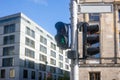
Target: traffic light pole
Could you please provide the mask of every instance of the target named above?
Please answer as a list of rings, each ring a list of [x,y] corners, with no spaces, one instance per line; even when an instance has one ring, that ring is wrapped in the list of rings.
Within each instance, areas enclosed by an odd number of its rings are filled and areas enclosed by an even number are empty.
[[[78,45],[77,41],[78,43],[77,38],[77,4],[76,0],[71,0],[71,8],[70,6],[71,10],[70,13],[71,11],[71,36],[72,34],[71,41],[71,50],[76,51],[76,55],[75,53],[76,59],[71,59],[71,74],[70,77],[71,75],[70,79],[73,80],[79,80],[79,70],[78,61],[79,63],[78,58],[78,56],[77,43]]]

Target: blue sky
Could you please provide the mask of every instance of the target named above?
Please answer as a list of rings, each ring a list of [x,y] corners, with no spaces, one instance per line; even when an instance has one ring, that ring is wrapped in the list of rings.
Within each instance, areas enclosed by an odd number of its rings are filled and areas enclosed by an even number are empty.
[[[46,30],[51,34],[54,36],[56,34],[56,30],[54,26],[56,22],[61,21],[66,23],[70,23],[70,13],[69,8],[70,0],[0,0],[0,17],[2,17],[7,15],[14,14],[20,12],[24,13],[27,16],[39,25]]]

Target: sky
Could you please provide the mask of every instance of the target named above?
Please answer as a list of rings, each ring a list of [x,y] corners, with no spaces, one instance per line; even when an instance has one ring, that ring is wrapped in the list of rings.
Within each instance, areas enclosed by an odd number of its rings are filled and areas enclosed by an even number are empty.
[[[20,12],[22,12],[24,14],[40,26],[47,31],[52,35],[54,35],[52,36],[56,35],[55,23],[59,21],[61,21],[65,23],[70,23],[70,13],[69,8],[70,0],[0,0],[0,17],[1,17],[13,14]]]

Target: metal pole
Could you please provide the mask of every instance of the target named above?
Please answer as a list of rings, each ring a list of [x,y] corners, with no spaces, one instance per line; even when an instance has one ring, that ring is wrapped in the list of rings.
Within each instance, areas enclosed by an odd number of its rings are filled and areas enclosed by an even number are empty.
[[[71,30],[72,34],[71,43],[71,50],[75,50],[76,52],[76,59],[71,59],[71,80],[79,80],[79,73],[78,60],[78,56],[77,43],[78,45],[77,41],[78,43],[77,38],[77,4],[76,0],[71,0]]]

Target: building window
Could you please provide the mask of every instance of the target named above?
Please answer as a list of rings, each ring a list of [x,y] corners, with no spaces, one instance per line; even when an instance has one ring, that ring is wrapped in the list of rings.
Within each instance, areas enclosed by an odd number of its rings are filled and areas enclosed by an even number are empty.
[[[56,73],[56,67],[54,67],[50,66],[50,72],[52,73]]]
[[[46,71],[46,65],[42,64],[39,64],[39,70],[44,71]]]
[[[35,56],[35,52],[29,49],[25,48],[25,56],[32,58],[36,57]]]
[[[100,18],[99,13],[90,13],[89,16],[89,21],[100,21]]]
[[[39,56],[39,60],[45,62],[47,61],[47,56],[40,54]]]
[[[35,38],[35,31],[31,30],[30,28],[26,27],[26,34],[34,38]]]
[[[61,62],[59,62],[59,67],[62,68],[63,68],[63,63]]]
[[[35,71],[32,71],[31,74],[31,79],[35,79]]]
[[[89,76],[90,80],[100,80],[100,72],[89,72]]]
[[[54,39],[49,35],[47,33],[47,37],[52,40]]]
[[[47,48],[42,45],[40,45],[40,51],[46,54],[47,54]]]
[[[9,44],[13,44],[15,41],[15,36],[13,35],[9,35],[11,36],[5,36],[4,39],[4,45]]]
[[[59,51],[62,55],[63,54],[63,50],[60,48],[59,47]]]
[[[39,72],[38,78],[40,78],[37,80],[42,80],[42,72]]]
[[[55,65],[56,65],[56,60],[55,60],[51,58],[50,60],[50,64]]]
[[[63,74],[63,70],[59,68],[58,71],[59,74]]]
[[[4,34],[15,32],[15,24],[11,24],[9,25],[5,25],[4,28]]]
[[[25,40],[26,45],[31,47],[34,48],[35,48],[35,42],[32,40],[26,37],[26,42]]]
[[[27,59],[24,61],[24,67],[34,69],[35,68],[35,64],[34,61],[31,61]]]
[[[69,70],[69,65],[66,64],[65,67],[65,69]]]
[[[5,67],[9,67],[14,65],[14,59],[12,58],[3,58],[2,62],[2,66]]]
[[[34,69],[35,67],[34,61],[28,61],[28,68],[30,68]]]
[[[46,45],[47,45],[47,39],[42,36],[40,36],[40,42]]]
[[[28,70],[23,70],[23,78],[28,78]]]
[[[10,69],[9,77],[12,78],[16,77],[15,76],[15,69]]]
[[[5,78],[5,69],[1,69],[0,74],[0,78]]]
[[[63,61],[63,56],[61,55],[59,55],[59,60]]]
[[[3,50],[3,56],[12,55],[14,55],[15,51],[14,46],[9,46],[11,47],[4,47]]]
[[[56,52],[55,52],[51,50],[51,56],[55,58],[56,58]]]
[[[51,48],[55,50],[56,50],[56,45],[55,44],[51,42]]]
[[[65,58],[65,62],[68,63],[69,63],[69,59],[67,58]]]

